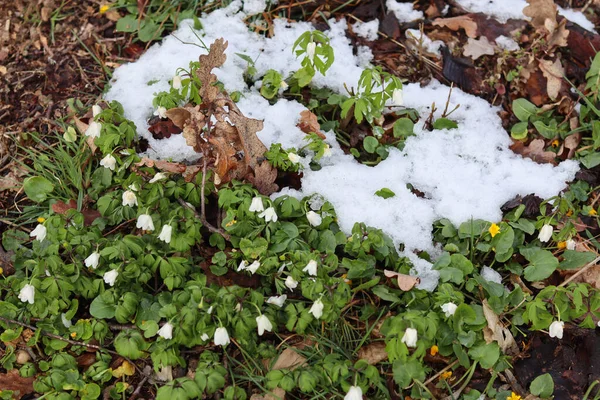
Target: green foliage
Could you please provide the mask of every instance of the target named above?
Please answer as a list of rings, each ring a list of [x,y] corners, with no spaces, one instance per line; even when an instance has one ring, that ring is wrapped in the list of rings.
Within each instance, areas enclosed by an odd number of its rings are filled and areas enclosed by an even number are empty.
[[[317,71],[324,76],[334,61],[334,55],[333,48],[329,45],[330,41],[328,37],[320,31],[315,30],[303,33],[294,43],[292,50],[297,57],[303,56],[301,63],[301,68],[294,73],[294,77],[298,82],[299,87],[307,86],[315,75]]]

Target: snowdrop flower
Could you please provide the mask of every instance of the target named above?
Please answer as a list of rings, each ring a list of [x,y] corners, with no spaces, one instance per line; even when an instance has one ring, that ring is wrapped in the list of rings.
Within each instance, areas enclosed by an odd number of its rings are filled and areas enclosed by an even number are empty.
[[[33,231],[30,232],[30,237],[35,237],[36,240],[40,241],[40,242],[44,240],[47,234],[47,230],[45,226],[41,224],[38,224]]]
[[[271,221],[276,222],[278,218],[278,217],[274,208],[270,207],[265,210],[259,214],[259,217],[264,218],[266,222],[270,222]]]
[[[287,295],[283,294],[285,295],[277,296],[272,296],[267,299],[266,303],[275,305],[281,308],[287,299]]]
[[[100,161],[100,165],[113,171],[115,170],[116,162],[116,160],[112,154],[108,154]]]
[[[154,177],[150,179],[149,183],[154,183],[161,180],[165,179],[168,177],[163,173],[161,172],[157,172]]]
[[[239,272],[247,269],[247,264],[245,260],[242,260],[239,265],[237,269],[237,272]]]
[[[285,283],[285,286],[291,290],[295,289],[298,285],[298,281],[296,281],[290,274],[286,279],[284,283]]]
[[[117,270],[110,270],[103,275],[104,282],[112,287],[113,286],[114,286],[116,279],[118,275],[119,274]]]
[[[259,315],[261,316],[256,317],[258,335],[261,336],[263,335],[265,331],[271,332],[273,327],[272,324],[268,318],[268,317],[263,314]]]
[[[235,311],[239,313],[240,311],[241,313],[242,308],[242,304],[238,302],[235,307]]]
[[[251,272],[251,274],[253,274],[257,271],[260,266],[260,262],[257,260],[256,260],[245,269]]]
[[[96,269],[99,264],[100,256],[99,252],[94,252],[88,256],[84,261],[85,266],[89,268],[90,267],[94,269]]]
[[[416,329],[412,328],[407,328],[404,335],[401,340],[401,342],[406,344],[407,347],[412,347],[412,348],[416,347],[416,345],[418,337],[418,333]]]
[[[69,328],[72,326],[72,322],[66,318],[66,314],[65,313],[61,313],[61,321],[64,327],[68,329]]]
[[[201,336],[201,340],[206,341],[210,338],[206,333],[203,333]]]
[[[299,157],[296,153],[290,152],[288,153],[287,154],[288,158],[292,163],[296,164],[300,162],[301,160],[300,155]]]
[[[363,395],[362,390],[359,386],[351,386],[348,391],[344,398],[344,400],[361,400],[363,399]]]
[[[250,206],[249,209],[250,212],[261,212],[265,210],[262,200],[262,198],[257,196],[253,198]]]
[[[167,117],[166,113],[167,111],[166,107],[160,106],[154,111],[153,115],[158,116],[162,119],[168,118]]]
[[[392,102],[394,106],[402,106],[403,104],[403,94],[402,89],[394,89],[392,93]]]
[[[307,273],[312,276],[316,276],[317,274],[317,262],[314,260],[310,260],[308,264],[306,266],[302,271]]]
[[[170,322],[166,322],[158,331],[158,335],[165,339],[172,339],[173,326]]]
[[[323,153],[323,157],[330,157],[332,155],[332,151],[330,146],[327,144],[326,143],[324,149]]]
[[[35,288],[34,286],[30,284],[26,284],[20,291],[18,297],[20,301],[25,302],[32,304],[34,303],[35,292]]]
[[[172,235],[172,227],[169,225],[163,225],[163,226],[160,233],[158,237],[160,239],[159,240],[163,241],[168,244],[170,243]]]
[[[545,224],[540,230],[538,237],[539,240],[543,243],[547,242],[551,239],[553,231],[553,227],[549,224]]]
[[[177,90],[181,89],[182,85],[181,77],[177,75],[175,75],[172,80],[172,87]]]
[[[130,190],[128,190],[123,193],[122,198],[122,205],[125,206],[131,206],[138,205],[137,198],[134,192]]]
[[[320,298],[314,302],[309,311],[316,319],[318,319],[322,316],[323,312],[324,305],[321,300]]]
[[[217,345],[225,346],[230,343],[230,339],[227,331],[225,327],[220,327],[215,330],[213,341],[214,339],[214,344]]]
[[[139,189],[139,188],[136,183],[133,183],[128,186],[128,189],[134,192],[138,191]]]
[[[91,121],[89,125],[84,134],[88,137],[96,138],[100,136],[101,130],[101,123],[95,121]]]
[[[553,322],[552,322],[549,328],[549,336],[553,338],[555,337],[559,339],[563,339],[563,334],[564,322],[562,321],[555,321]]]
[[[285,91],[289,86],[286,82],[282,80],[280,84],[280,88]]]
[[[212,314],[213,308],[213,306],[210,306],[207,310],[207,314],[210,314],[208,315]]]
[[[322,222],[322,217],[317,213],[313,211],[310,211],[306,213],[306,216],[310,225],[315,226],[313,227],[319,226]]]
[[[306,54],[311,61],[311,63],[314,59],[316,48],[316,43],[311,41],[311,42],[307,44],[306,50]]]
[[[576,241],[572,239],[570,239],[566,241],[566,249],[571,250],[575,250],[576,248]]]
[[[141,214],[138,218],[137,220],[136,227],[148,231],[153,231],[154,227],[152,219],[150,215],[146,214]]]
[[[457,308],[457,305],[451,302],[450,302],[443,304],[441,307],[442,311],[444,312],[446,317],[450,317],[450,316],[454,315],[455,312]]]
[[[98,105],[93,105],[92,107],[92,111],[93,117],[95,117],[102,112],[102,108]]]

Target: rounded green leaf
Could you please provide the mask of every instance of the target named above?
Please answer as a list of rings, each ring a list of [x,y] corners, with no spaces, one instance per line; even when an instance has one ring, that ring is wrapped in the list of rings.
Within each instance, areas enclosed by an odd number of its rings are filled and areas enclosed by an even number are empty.
[[[379,141],[374,137],[372,136],[368,136],[364,139],[363,144],[364,150],[371,154],[374,153],[379,145]]]
[[[29,199],[35,202],[42,202],[47,199],[48,195],[54,190],[54,185],[49,181],[45,178],[40,176],[28,177],[24,182],[23,187],[25,192]]]
[[[552,378],[550,374],[546,373],[535,378],[532,382],[530,386],[530,390],[533,395],[539,396],[543,398],[548,398],[553,394],[554,388],[554,383]]]

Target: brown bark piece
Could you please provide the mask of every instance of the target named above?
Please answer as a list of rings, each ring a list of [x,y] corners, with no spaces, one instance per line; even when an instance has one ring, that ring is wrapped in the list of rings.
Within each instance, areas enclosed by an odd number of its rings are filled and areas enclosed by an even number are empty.
[[[26,395],[34,392],[33,383],[36,377],[23,378],[17,369],[13,369],[3,374],[0,373],[0,386],[1,390],[10,390],[15,392],[16,398],[20,398]]]

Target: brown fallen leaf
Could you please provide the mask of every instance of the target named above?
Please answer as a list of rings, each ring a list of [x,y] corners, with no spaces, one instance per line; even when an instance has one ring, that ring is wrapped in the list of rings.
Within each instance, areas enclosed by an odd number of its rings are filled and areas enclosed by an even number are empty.
[[[29,394],[34,392],[33,385],[34,380],[35,382],[35,377],[23,378],[17,369],[13,369],[5,373],[0,373],[0,390],[6,390],[14,391],[14,398],[21,398]]]
[[[541,28],[543,27],[547,28],[547,19],[556,24],[557,7],[553,0],[526,0],[530,4],[523,9],[523,14],[531,18],[531,25],[536,28]]]
[[[305,357],[296,352],[293,348],[289,347],[282,351],[277,360],[271,369],[271,370],[275,370],[286,369],[293,370],[299,367],[308,365]]]
[[[318,122],[317,116],[309,110],[305,110],[300,113],[300,119],[297,124],[297,127],[305,133],[307,134],[312,133],[316,133],[321,139],[326,139],[325,135],[321,133],[320,129],[320,125]]]
[[[562,85],[563,77],[565,72],[560,60],[557,58],[554,62],[550,60],[539,60],[539,67],[547,81],[547,89],[548,95],[553,101],[557,98]]]
[[[151,167],[155,167],[161,171],[174,173],[181,174],[185,172],[187,168],[185,165],[179,163],[166,161],[162,160],[155,160],[145,157],[143,157],[139,162],[134,165],[138,167],[146,166]]]
[[[190,112],[184,108],[179,107],[177,108],[173,108],[166,111],[166,116],[172,121],[174,125],[183,130],[185,123],[191,116]]]
[[[148,122],[149,124],[148,131],[152,133],[152,138],[159,140],[172,137],[172,135],[181,133],[182,129],[176,126],[172,120],[163,120],[159,117],[152,117]]]
[[[473,38],[477,37],[477,24],[468,16],[462,15],[464,16],[460,16],[449,18],[438,18],[431,23],[435,26],[446,27],[454,31],[458,31],[460,29],[464,30],[468,37]]]
[[[75,200],[71,199],[68,204],[60,200],[50,206],[54,212],[61,215],[65,214],[68,210],[73,209],[77,210],[77,203]],[[99,211],[91,209],[83,208],[81,211],[84,217],[84,226],[90,226],[94,221],[94,220],[101,217],[101,213]]]
[[[484,55],[494,55],[495,51],[494,46],[490,43],[486,37],[481,37],[480,39],[476,40],[472,38],[468,38],[467,44],[463,47],[463,55],[470,57],[475,60]]]
[[[557,166],[556,158],[556,154],[549,151],[545,151],[545,141],[542,139],[535,139],[526,147],[522,142],[513,140],[513,143],[510,147],[512,151],[525,157],[529,158],[538,163],[549,163]]]
[[[263,394],[253,394],[250,398],[250,400],[285,400],[286,393],[283,389],[279,388],[274,388],[271,392]]]
[[[420,279],[417,277],[404,274],[388,270],[384,270],[384,275],[389,278],[396,277],[399,288],[404,291],[409,291],[419,283],[420,283]]]
[[[567,154],[567,159],[572,159],[575,154],[575,152],[579,145],[581,140],[581,134],[580,132],[576,132],[566,137],[563,144],[564,148],[568,149],[569,150]]]
[[[518,354],[519,350],[518,346],[510,330],[503,325],[498,317],[488,304],[487,299],[482,300],[483,312],[487,322],[487,326],[483,328],[484,340],[488,343],[497,342],[503,353],[509,355],[514,355]]]
[[[374,342],[364,347],[361,347],[358,352],[358,358],[366,360],[370,365],[374,365],[378,363],[387,359],[388,355],[386,349],[386,344],[381,341],[379,342]]]

